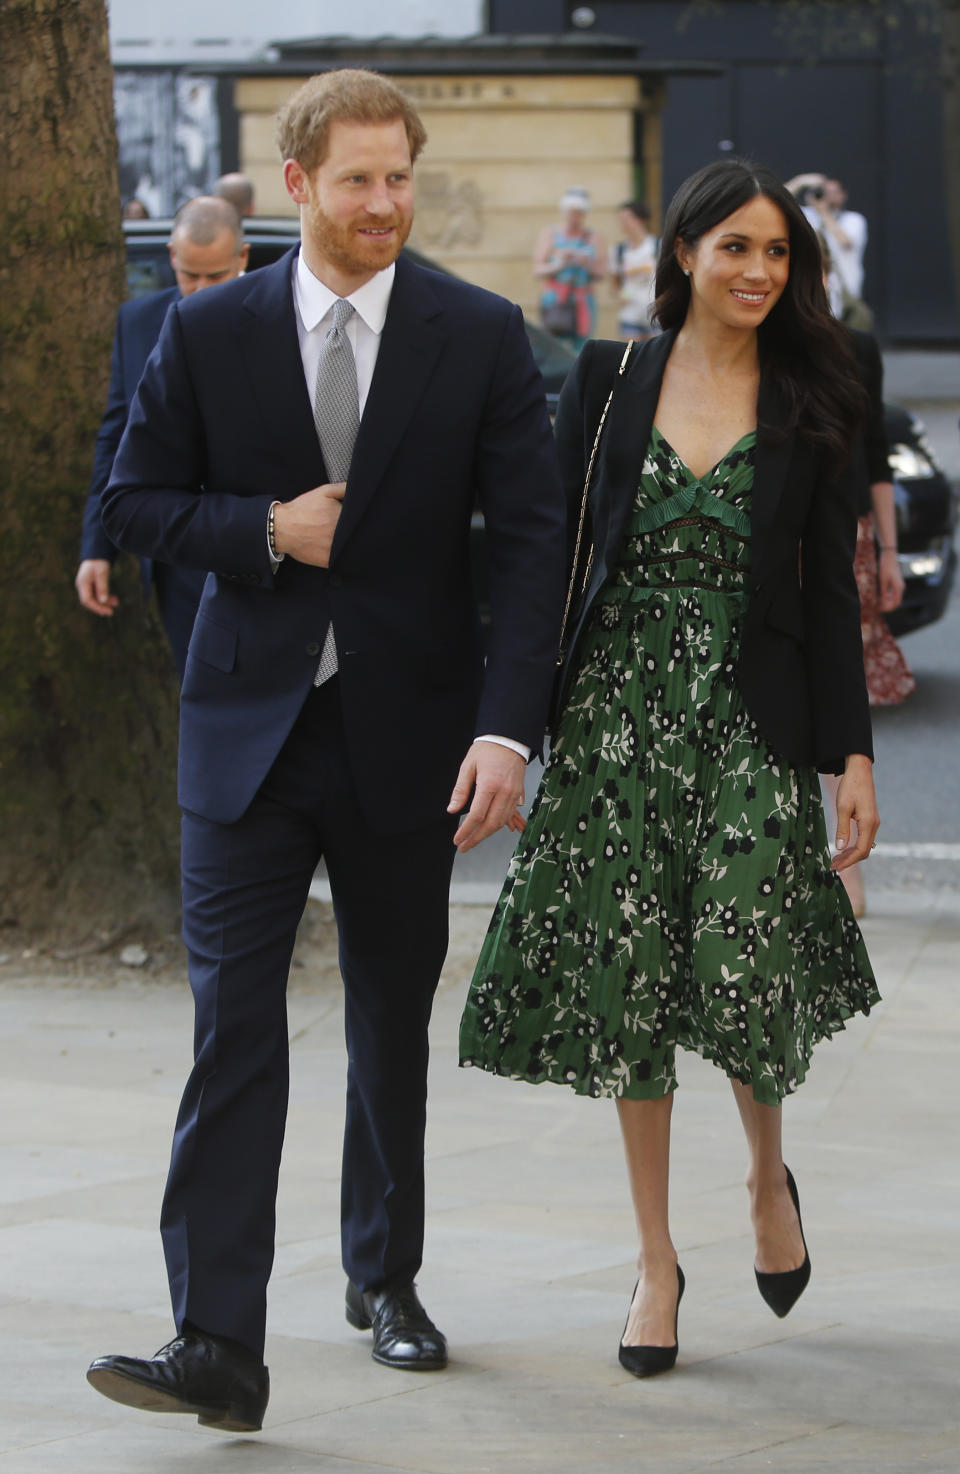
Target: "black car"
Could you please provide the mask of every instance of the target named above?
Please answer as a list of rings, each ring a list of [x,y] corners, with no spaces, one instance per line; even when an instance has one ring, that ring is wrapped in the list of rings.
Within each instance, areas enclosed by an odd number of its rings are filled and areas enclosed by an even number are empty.
[[[889,402],[884,408],[894,486],[899,559],[906,586],[901,607],[885,616],[893,634],[900,636],[938,620],[945,611],[953,585],[957,560],[953,540],[957,517],[957,495],[927,441],[922,423],[909,410]]]

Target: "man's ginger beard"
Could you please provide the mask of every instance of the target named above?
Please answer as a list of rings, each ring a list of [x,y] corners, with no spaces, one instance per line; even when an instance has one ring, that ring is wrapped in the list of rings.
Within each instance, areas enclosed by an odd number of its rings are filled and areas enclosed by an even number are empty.
[[[312,201],[305,207],[314,246],[339,272],[349,275],[382,270],[395,261],[412,228],[413,216],[406,218],[399,214],[387,219],[368,216],[363,211],[347,224],[337,224],[327,215],[316,201]],[[391,227],[400,233],[382,239],[362,234],[363,229],[387,229]]]

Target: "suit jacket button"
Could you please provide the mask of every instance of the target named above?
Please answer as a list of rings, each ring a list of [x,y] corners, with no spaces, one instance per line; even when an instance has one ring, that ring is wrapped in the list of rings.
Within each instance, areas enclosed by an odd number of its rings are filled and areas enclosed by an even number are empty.
[[[341,587],[344,581],[342,575],[338,574],[332,574],[330,578],[330,583],[332,587],[337,588]]]
[[[319,655],[321,651],[320,643],[311,641],[305,647],[308,656],[315,657]]]

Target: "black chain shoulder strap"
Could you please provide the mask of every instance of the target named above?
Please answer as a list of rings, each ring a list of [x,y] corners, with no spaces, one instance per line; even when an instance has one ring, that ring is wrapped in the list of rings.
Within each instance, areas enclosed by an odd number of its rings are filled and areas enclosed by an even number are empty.
[[[562,620],[557,664],[562,665],[566,655],[565,645],[568,622],[579,582],[581,597],[587,588],[591,574],[594,552],[594,543],[590,544],[582,580],[578,576],[578,571],[590,489],[594,465],[601,441],[602,434],[617,382],[625,373],[634,344],[632,339],[627,344],[601,414],[587,468],[581,501],[571,574]]]

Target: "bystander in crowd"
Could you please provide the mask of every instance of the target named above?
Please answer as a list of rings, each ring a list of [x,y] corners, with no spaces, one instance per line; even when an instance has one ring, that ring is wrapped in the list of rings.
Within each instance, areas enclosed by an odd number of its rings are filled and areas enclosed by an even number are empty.
[[[607,250],[602,237],[589,226],[588,217],[591,202],[588,191],[581,187],[570,187],[558,202],[562,220],[543,229],[538,239],[534,259],[534,273],[543,283],[540,305],[542,322],[547,331],[578,349],[594,334],[596,326],[596,303],[594,285],[606,275]]]
[[[840,181],[820,173],[804,173],[796,176],[786,184],[798,201],[811,225],[826,241],[830,257],[830,273],[828,279],[828,294],[834,314],[856,330],[871,331],[874,315],[864,300],[864,258],[868,237],[867,220],[861,213],[846,208],[847,192]]]
[[[244,218],[253,216],[255,212],[255,198],[253,182],[244,173],[234,171],[221,175],[214,184],[212,195],[226,200],[234,206],[240,216]]]
[[[176,214],[168,250],[177,285],[127,301],[119,310],[115,331],[107,405],[97,437],[91,480],[83,516],[80,561],[74,583],[82,607],[99,617],[113,617],[120,600],[111,587],[112,567],[119,551],[101,524],[101,503],[139,381],[172,304],[203,289],[243,274],[250,249],[243,239],[242,224],[234,207],[225,199],[202,196],[187,201]],[[182,678],[190,636],[205,577],[201,570],[177,567],[146,557],[140,558],[144,594],[155,588],[161,616],[177,669]]]
[[[643,339],[654,335],[657,330],[651,317],[655,296],[655,278],[659,240],[649,229],[650,209],[641,201],[627,201],[619,208],[619,222],[624,236],[611,249],[609,263],[610,276],[619,297],[618,330],[622,339]]]
[[[860,378],[866,393],[866,419],[846,471],[853,484],[858,516],[854,571],[859,595],[864,664],[870,706],[899,704],[915,691],[916,681],[884,617],[900,606],[905,586],[899,563],[894,493],[884,415],[882,358],[875,338],[870,333],[849,329]],[[862,865],[856,862],[840,873],[856,918],[865,915],[866,901]],[[820,776],[826,795],[835,806],[838,781],[834,775],[824,773]],[[821,234],[820,239],[825,283],[828,287],[830,272],[830,248]]]

